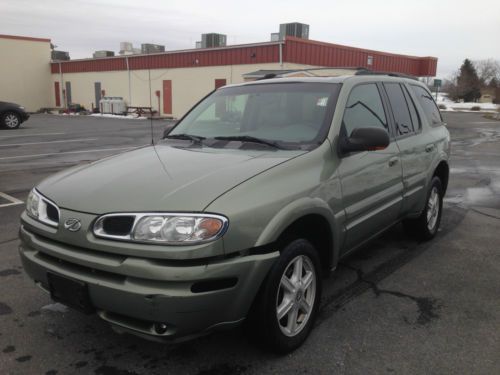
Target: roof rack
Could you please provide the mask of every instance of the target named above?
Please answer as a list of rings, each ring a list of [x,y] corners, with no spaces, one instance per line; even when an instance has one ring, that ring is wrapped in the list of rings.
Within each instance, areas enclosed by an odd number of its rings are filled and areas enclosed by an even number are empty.
[[[373,71],[366,68],[362,68],[356,72],[355,75],[384,75],[394,77],[406,78],[419,81],[418,80],[418,78],[414,76],[401,73],[390,72],[378,71]]]

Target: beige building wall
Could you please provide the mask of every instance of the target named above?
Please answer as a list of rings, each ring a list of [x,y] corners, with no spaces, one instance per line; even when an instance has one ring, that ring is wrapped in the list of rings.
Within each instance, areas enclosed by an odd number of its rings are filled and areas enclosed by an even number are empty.
[[[36,38],[30,38],[12,37],[0,35],[0,101],[14,102],[25,107],[27,111],[36,111],[41,108],[50,106],[51,99],[54,95],[50,90],[51,79],[50,64],[50,41],[46,40],[33,40]]]
[[[62,74],[52,74],[52,80],[51,87],[54,87],[54,82],[60,82],[60,89],[64,88],[67,82],[71,82],[71,92],[72,102],[80,104],[89,109],[96,106],[94,83],[101,82],[101,89],[105,91],[106,96],[118,96],[124,98],[128,106],[150,106],[150,92],[153,110],[159,110],[163,116],[163,80],[172,80],[172,116],[179,118],[197,102],[215,88],[215,79],[226,79],[227,84],[244,82],[243,74],[262,69],[284,69],[305,68],[305,65],[272,63],[270,64],[259,64],[220,66],[167,69],[142,70],[98,72],[72,73]],[[55,108],[55,93],[51,92],[51,106]],[[156,95],[156,91],[160,91],[160,104]],[[151,91],[149,85],[149,73],[151,77]],[[61,103],[63,97],[61,92]]]

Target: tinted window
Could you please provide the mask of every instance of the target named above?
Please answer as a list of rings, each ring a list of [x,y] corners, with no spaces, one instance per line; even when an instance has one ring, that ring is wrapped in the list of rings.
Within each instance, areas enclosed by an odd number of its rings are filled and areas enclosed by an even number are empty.
[[[417,132],[420,130],[421,126],[421,122],[420,117],[416,109],[415,104],[413,100],[409,94],[406,87],[402,86],[404,95],[409,108],[412,121],[413,125],[414,131]]]
[[[348,101],[344,114],[343,123],[345,127],[346,133],[349,137],[355,128],[368,127],[379,127],[387,130],[387,123],[380,95],[376,84],[364,84],[355,87],[351,92]]]
[[[410,85],[422,107],[427,118],[432,125],[439,124],[442,122],[441,116],[437,106],[429,92],[420,86]]]
[[[410,134],[414,132],[413,124],[411,118],[409,109],[400,84],[394,83],[385,83],[384,86],[388,95],[395,121],[396,127],[397,135],[405,135]]]

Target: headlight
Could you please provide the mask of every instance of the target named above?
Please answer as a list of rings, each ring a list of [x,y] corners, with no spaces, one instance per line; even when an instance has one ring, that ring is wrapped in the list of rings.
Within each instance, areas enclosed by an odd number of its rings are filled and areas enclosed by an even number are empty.
[[[51,226],[56,227],[58,226],[59,216],[59,210],[57,206],[52,202],[46,198],[41,195],[36,189],[32,189],[29,194],[26,203],[26,211],[29,216]]]
[[[228,219],[220,215],[208,214],[189,214],[181,213],[177,214],[149,213],[140,214],[136,213],[121,213],[101,216],[94,225],[94,234],[99,237],[137,242],[143,242],[171,244],[192,244],[211,241],[221,237],[227,229],[228,223]]]

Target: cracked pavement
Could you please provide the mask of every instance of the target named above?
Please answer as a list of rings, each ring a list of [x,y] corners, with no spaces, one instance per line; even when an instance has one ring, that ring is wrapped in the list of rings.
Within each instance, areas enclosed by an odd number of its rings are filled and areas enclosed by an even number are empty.
[[[0,208],[0,374],[87,374],[110,375],[165,374],[279,374],[283,373],[348,374],[499,374],[500,367],[500,122],[490,121],[475,113],[444,113],[453,140],[450,183],[445,202],[441,231],[432,242],[419,243],[407,238],[400,226],[395,227],[381,237],[341,261],[336,271],[325,281],[321,310],[315,328],[305,345],[290,355],[280,357],[264,353],[248,342],[240,329],[219,333],[179,345],[163,345],[116,333],[95,316],[85,316],[53,302],[24,275],[17,252],[18,219],[22,204]],[[145,144],[150,138],[146,123],[105,119],[63,118],[35,115],[16,134],[25,142],[36,142],[37,138],[28,135],[46,132],[61,134],[54,138],[83,139],[82,143],[59,143],[25,147],[2,147],[0,158],[0,191],[22,200],[35,183],[49,174],[73,164],[102,157],[113,152],[56,154],[73,150],[108,149]],[[12,132],[0,131],[0,144],[21,143]],[[1,159],[24,154],[55,153],[47,157]],[[155,122],[155,131],[158,135],[165,123]],[[98,136],[99,140],[90,146],[85,139]]]

